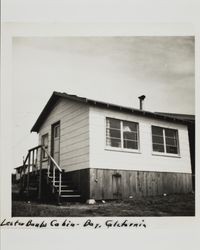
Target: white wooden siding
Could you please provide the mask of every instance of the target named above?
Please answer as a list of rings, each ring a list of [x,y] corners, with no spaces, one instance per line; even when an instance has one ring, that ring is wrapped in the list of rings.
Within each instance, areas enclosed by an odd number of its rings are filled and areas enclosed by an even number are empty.
[[[60,99],[56,105],[50,113],[40,129],[39,134],[39,144],[41,144],[41,136],[48,133],[49,137],[49,153],[51,148],[51,125],[60,120],[60,166],[67,171],[70,171],[87,168],[89,167],[89,108],[87,105],[83,104],[73,101],[65,99]],[[47,162],[43,162],[43,167],[47,167]]]
[[[108,109],[103,109],[95,107],[90,107],[89,119],[90,123],[89,129],[90,131],[90,167],[93,168],[116,169],[129,170],[154,171],[168,172],[191,173],[191,167],[189,147],[188,134],[187,126],[180,124],[173,123],[145,117],[121,113],[123,112],[112,111]],[[140,153],[120,151],[120,150],[107,150],[106,147],[105,123],[106,117],[109,117],[128,121],[139,122]],[[152,151],[152,136],[151,127],[152,125],[170,128],[178,130],[180,153],[180,157],[160,155],[154,155]]]

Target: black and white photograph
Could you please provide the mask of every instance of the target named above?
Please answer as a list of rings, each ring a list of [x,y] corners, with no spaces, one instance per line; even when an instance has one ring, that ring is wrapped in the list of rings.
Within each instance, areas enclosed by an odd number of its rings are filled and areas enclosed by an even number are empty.
[[[13,141],[14,163],[12,174],[12,217],[95,217],[176,216],[195,216],[195,50],[195,36],[141,36],[85,37],[28,37],[16,37],[12,39],[13,53],[13,83],[12,87],[13,103]]]
[[[196,0],[122,0],[1,0],[1,71],[0,96],[0,250],[71,249],[101,250],[105,249],[178,250],[199,249],[200,243],[199,231],[200,225],[199,147],[200,137],[199,129],[200,99],[200,35],[199,16],[200,2]]]

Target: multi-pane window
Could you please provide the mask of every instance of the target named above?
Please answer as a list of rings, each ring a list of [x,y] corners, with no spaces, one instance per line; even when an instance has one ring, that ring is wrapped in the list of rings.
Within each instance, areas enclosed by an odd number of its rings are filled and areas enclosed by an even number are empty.
[[[106,145],[112,147],[122,148],[127,149],[136,149],[136,151],[139,147],[139,144],[138,139],[139,141],[138,134],[138,123],[133,122],[123,121],[116,119],[110,118],[106,118]]]
[[[48,132],[46,135],[45,133],[42,137],[42,145],[48,152]],[[47,158],[47,155],[45,151],[43,149],[42,154],[42,158],[45,159]]]
[[[162,128],[163,127],[152,126],[152,135],[153,151],[156,152],[171,154],[177,154],[179,153],[178,144],[178,131],[174,129]]]

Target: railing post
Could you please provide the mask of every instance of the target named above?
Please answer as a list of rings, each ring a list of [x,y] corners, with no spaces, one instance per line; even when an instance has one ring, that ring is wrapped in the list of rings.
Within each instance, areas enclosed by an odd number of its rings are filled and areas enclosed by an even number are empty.
[[[21,169],[20,170],[20,187],[21,191],[20,189],[21,192],[23,188],[23,175],[24,161],[24,156],[23,158],[23,165]]]
[[[24,155],[23,157],[23,165],[21,169],[20,170],[20,182],[22,188],[22,174],[25,162]]]
[[[29,153],[28,163],[28,167],[27,178],[27,192],[29,196],[29,185],[30,175],[29,177],[30,172],[30,168],[31,154],[31,150]]]
[[[37,163],[38,159],[38,149],[36,149],[35,163],[36,169],[36,174],[38,169]]]
[[[42,187],[42,147],[39,149],[41,149],[40,152],[40,162],[39,177],[39,187],[38,198],[40,201],[41,197],[41,193],[42,189],[41,191]]]
[[[55,167],[53,163],[53,191],[54,193],[55,181]]]
[[[50,165],[48,164],[50,164],[48,159],[47,172],[47,183],[49,183],[49,177]]]
[[[22,183],[23,181],[22,185],[24,189],[25,186],[25,182],[26,174],[26,164],[25,166],[27,158],[29,158],[30,154],[30,153],[29,151],[26,159],[24,162],[23,167],[23,171],[22,169],[23,173],[23,178]]]
[[[62,177],[60,170],[59,173],[59,198],[61,194],[61,175]]]
[[[34,171],[34,167],[35,155],[35,150],[33,150],[32,153],[32,173]]]

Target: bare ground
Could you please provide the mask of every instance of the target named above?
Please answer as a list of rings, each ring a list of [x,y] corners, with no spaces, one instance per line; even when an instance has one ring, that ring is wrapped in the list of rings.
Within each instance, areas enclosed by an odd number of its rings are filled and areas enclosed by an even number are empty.
[[[195,194],[177,194],[175,195],[137,198],[136,200],[132,199],[127,201],[107,201],[104,203],[100,201],[93,205],[89,205],[82,203],[65,203],[60,206],[49,204],[40,204],[35,202],[15,201],[12,202],[12,216],[15,217],[74,217],[113,216],[117,217],[120,216],[195,216]]]

